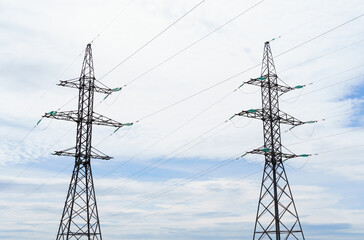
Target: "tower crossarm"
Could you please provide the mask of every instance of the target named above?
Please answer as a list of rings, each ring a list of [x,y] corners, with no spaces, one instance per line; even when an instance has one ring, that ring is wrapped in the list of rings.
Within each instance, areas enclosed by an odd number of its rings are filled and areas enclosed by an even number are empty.
[[[312,155],[310,154],[291,154],[283,153],[277,152],[279,153],[275,153],[275,154],[280,156],[281,159],[289,159],[299,157],[308,157]],[[263,147],[261,148],[252,150],[252,151],[247,152],[247,154],[255,154],[266,155],[270,155],[272,154],[271,149]]]
[[[244,116],[250,118],[258,119],[263,120],[267,120],[269,117],[269,115],[265,114],[262,109],[248,109],[250,110],[245,110],[238,113],[233,116]],[[279,115],[273,119],[271,120],[275,121],[279,119],[280,123],[285,124],[296,126],[301,125],[306,123],[307,122],[303,122],[281,111],[279,111]]]
[[[288,115],[289,114],[282,112],[284,111],[280,111],[279,113],[280,123],[285,124],[296,126],[297,126],[307,123],[302,121],[301,121],[292,116]]]
[[[93,124],[107,126],[115,127],[120,128],[124,126],[130,126],[134,124],[132,123],[121,123],[111,119],[102,115],[97,113],[93,113]]]
[[[80,156],[74,152],[69,151],[76,148],[74,147],[72,148],[60,151],[56,151],[52,154],[58,156],[63,156],[74,157],[78,159],[88,159],[88,156],[80,155],[82,156]],[[93,159],[109,160],[113,158],[104,154],[98,150],[92,147],[91,155],[89,157]]]
[[[77,122],[81,121],[78,116],[78,111],[65,111],[59,112],[55,111],[51,111],[51,112],[45,114],[43,117],[48,118],[60,120],[63,120]],[[130,126],[134,124],[132,123],[121,123],[116,121],[97,113],[93,113],[92,122],[93,124],[98,125],[108,126],[120,128],[124,126]],[[82,119],[84,123],[85,121],[86,123],[86,119]]]
[[[56,85],[60,86],[74,88],[79,89],[83,87],[83,86],[80,85],[80,80],[78,79],[73,79],[71,80],[62,80]],[[93,84],[93,91],[96,92],[103,93],[108,95],[116,91],[120,91],[122,89],[120,88],[116,88],[112,89],[105,86],[103,87],[101,87],[95,84]],[[85,78],[86,81],[87,79],[87,77],[83,77]]]
[[[251,109],[247,110],[244,110],[239,113],[238,113],[233,116],[244,116],[250,118],[258,119],[262,120],[263,118],[263,110],[261,109]]]
[[[41,117],[54,119],[61,120],[77,122],[79,118],[78,117],[78,111],[64,111],[60,112],[56,111],[52,111],[48,113],[46,113]]]
[[[268,83],[267,78],[267,76],[261,76],[261,77],[253,79],[251,79],[245,83],[248,84],[253,85],[261,87]],[[271,84],[270,86],[273,91],[275,91],[275,90],[279,92],[285,93],[291,91],[291,90],[295,90],[295,88],[287,86],[280,85],[276,83],[269,83]],[[275,76],[271,76],[269,77],[273,77]],[[276,75],[275,77],[277,77]]]

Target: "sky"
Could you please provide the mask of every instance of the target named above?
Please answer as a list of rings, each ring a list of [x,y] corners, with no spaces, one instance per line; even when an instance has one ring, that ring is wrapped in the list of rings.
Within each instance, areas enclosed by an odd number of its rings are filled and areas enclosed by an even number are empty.
[[[364,163],[363,159],[364,109],[364,65],[362,55],[364,51],[364,2],[359,0],[298,0],[294,1],[274,0],[204,0],[166,0],[50,1],[0,0],[0,222],[0,239],[8,240],[23,239],[53,239],[56,235],[74,163],[72,158],[52,156],[52,152],[69,148],[75,144],[75,123],[44,119],[37,125],[43,114],[50,111],[75,110],[77,106],[77,90],[57,86],[58,81],[77,78],[80,73],[84,51],[88,43],[92,43],[96,79],[112,88],[123,87],[122,91],[114,93],[105,100],[103,94],[96,94],[94,111],[124,123],[134,123],[133,127],[124,127],[114,133],[114,128],[94,126],[93,147],[115,158],[109,161],[93,160],[92,166],[103,239],[154,240],[172,239],[195,240],[211,239],[220,240],[252,239],[264,161],[263,157],[249,155],[236,160],[243,153],[263,145],[262,121],[240,117],[229,118],[240,111],[261,108],[260,88],[246,85],[236,90],[244,82],[259,76],[264,42],[270,41],[277,72],[282,84],[306,86],[280,96],[280,109],[302,121],[318,121],[289,130],[291,126],[281,125],[283,149],[299,154],[313,154],[308,158],[295,158],[284,163],[306,239],[357,240],[364,238]]]

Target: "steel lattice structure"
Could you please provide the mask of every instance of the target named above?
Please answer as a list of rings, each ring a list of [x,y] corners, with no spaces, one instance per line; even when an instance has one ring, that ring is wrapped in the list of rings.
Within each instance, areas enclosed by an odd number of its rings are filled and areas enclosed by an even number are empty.
[[[280,124],[289,124],[295,126],[301,125],[305,123],[279,110],[279,94],[295,89],[291,87],[279,85],[272,54],[269,42],[265,42],[261,73],[261,77],[249,80],[247,84],[261,86],[262,109],[252,109],[238,113],[236,115],[263,120],[264,147],[248,152],[254,154],[263,154],[265,157],[265,163],[258,206],[254,231],[253,239],[272,239],[276,240],[285,239],[305,239],[292,194],[284,166],[284,160],[291,158],[309,155],[303,154],[304,155],[287,154],[282,152],[281,133]]]
[[[98,92],[106,94],[110,94],[116,89],[111,89],[104,86],[100,87],[95,84],[95,78],[92,53],[91,44],[87,44],[81,74],[77,80],[62,81],[57,85],[75,88],[79,89],[78,106],[78,111],[73,111],[59,112],[53,111],[46,113],[43,117],[61,120],[73,121],[77,123],[76,146],[64,151],[56,151],[53,155],[66,156],[72,156],[76,159],[73,172],[61,219],[56,240],[82,239],[80,240],[102,240],[101,232],[92,173],[91,166],[91,158],[107,160],[112,158],[103,154],[92,147],[92,128],[93,124],[110,126],[119,128],[129,124],[123,124],[93,112],[94,98],[94,92]]]

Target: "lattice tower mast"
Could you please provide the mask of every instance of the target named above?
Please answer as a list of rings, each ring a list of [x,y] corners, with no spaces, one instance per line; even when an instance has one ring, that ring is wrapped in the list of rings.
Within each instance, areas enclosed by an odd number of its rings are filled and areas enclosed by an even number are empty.
[[[91,159],[96,159],[109,160],[111,158],[92,147],[92,128],[94,124],[99,125],[111,126],[118,128],[125,126],[129,126],[132,124],[123,124],[96,113],[93,111],[94,103],[94,93],[97,92],[108,94],[121,89],[119,88],[111,89],[100,83],[96,84],[91,45],[89,43],[86,48],[80,78],[64,81],[60,81],[59,86],[75,88],[79,89],[78,106],[78,111],[67,111],[61,112],[53,111],[46,113],[43,117],[61,120],[72,121],[77,123],[76,146],[62,151],[56,151],[53,155],[64,156],[71,156],[75,158],[75,163],[61,219],[56,240],[69,240],[73,239],[80,240],[102,240],[102,236],[101,232],[92,173],[91,166]]]
[[[279,97],[281,93],[285,93],[296,88],[278,85],[278,79],[269,42],[265,42],[261,73],[261,77],[249,80],[247,84],[255,85],[261,87],[262,109],[252,109],[238,113],[236,115],[259,119],[263,121],[264,146],[247,153],[260,154],[265,155],[265,162],[259,200],[254,230],[253,239],[272,239],[276,240],[285,239],[305,239],[292,194],[284,166],[284,161],[291,158],[309,156],[305,154],[300,155],[283,153],[282,148],[280,124],[287,124],[295,126],[301,125],[308,122],[303,122],[279,110]]]

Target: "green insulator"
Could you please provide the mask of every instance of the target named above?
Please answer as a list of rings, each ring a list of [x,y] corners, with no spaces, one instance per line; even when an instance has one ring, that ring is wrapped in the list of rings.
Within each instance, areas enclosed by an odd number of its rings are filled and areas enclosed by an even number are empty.
[[[241,84],[238,88],[239,89],[245,85],[245,83]]]
[[[119,127],[115,129],[113,133],[115,133],[121,128]]]
[[[103,100],[106,100],[110,95],[111,94],[107,94],[104,98]]]
[[[253,113],[257,112],[257,110],[255,109],[249,109],[248,112]]]

